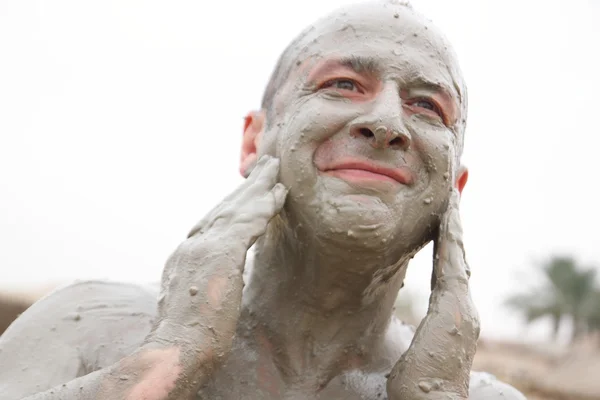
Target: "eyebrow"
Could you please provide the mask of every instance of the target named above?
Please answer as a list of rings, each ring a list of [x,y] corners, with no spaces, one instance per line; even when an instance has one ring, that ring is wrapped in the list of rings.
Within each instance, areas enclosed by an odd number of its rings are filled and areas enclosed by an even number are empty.
[[[418,70],[413,70],[408,76],[404,77],[404,81],[407,85],[412,87],[425,89],[437,92],[441,94],[445,95],[449,98],[455,101],[460,100],[460,92],[454,87],[449,86],[444,83],[434,81],[429,78]]]
[[[339,64],[350,69],[359,74],[366,73],[375,74],[381,71],[381,67],[379,63],[376,59],[369,57],[357,56],[353,55],[336,60]]]
[[[405,84],[410,87],[425,89],[433,91],[441,94],[453,102],[458,110],[462,94],[454,82],[452,87],[444,83],[435,81],[429,78],[420,70],[415,68],[406,75],[401,77]],[[322,65],[317,68],[318,72],[339,66],[347,68],[358,74],[365,74],[379,75],[383,69],[382,65],[378,59],[374,57],[370,57],[351,55],[345,57],[327,60]]]
[[[446,115],[450,118],[450,124],[454,124],[460,118],[461,112],[460,101],[461,103],[461,94],[457,87],[453,89],[444,83],[434,81],[430,79],[420,71],[414,69],[408,76],[404,78],[404,82],[410,87],[418,89],[423,89],[437,93],[444,98],[448,106],[452,108],[448,110],[449,114]]]
[[[323,74],[331,73],[332,71],[336,71],[342,68],[350,70],[359,75],[367,74],[376,75],[382,70],[381,66],[377,59],[369,57],[357,56],[353,55],[347,57],[328,59],[317,65],[309,74],[309,80],[312,80],[316,76]]]
[[[336,65],[345,67],[353,71],[358,74],[364,74],[364,73],[376,75],[380,73],[383,69],[380,62],[377,58],[352,55],[345,57],[326,61],[321,67],[327,69]],[[404,82],[409,85],[443,93],[453,98],[459,96],[459,91],[445,84],[431,80],[418,70],[412,70],[408,76],[403,77]]]

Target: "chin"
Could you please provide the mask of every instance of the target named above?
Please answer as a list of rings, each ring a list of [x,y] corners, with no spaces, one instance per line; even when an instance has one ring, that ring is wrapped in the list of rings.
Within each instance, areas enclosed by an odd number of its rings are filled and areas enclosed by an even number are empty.
[[[310,184],[298,185],[306,189],[299,193],[292,188],[289,192],[285,207],[288,221],[292,229],[302,228],[307,238],[313,238],[323,243],[329,243],[338,248],[346,248],[357,251],[361,249],[383,255],[394,253],[409,252],[423,245],[431,240],[437,218],[438,202],[425,203],[422,198],[432,196],[428,191],[418,191],[392,192],[351,186],[340,180],[335,179],[318,179]]]
[[[292,214],[296,224],[303,226],[309,236],[314,238],[321,242],[330,243],[337,248],[348,248],[354,250],[375,250],[383,254],[393,241],[397,227],[393,222],[394,218],[388,206],[379,198],[375,196],[351,194],[340,196],[322,197],[309,203],[290,201],[287,214]]]

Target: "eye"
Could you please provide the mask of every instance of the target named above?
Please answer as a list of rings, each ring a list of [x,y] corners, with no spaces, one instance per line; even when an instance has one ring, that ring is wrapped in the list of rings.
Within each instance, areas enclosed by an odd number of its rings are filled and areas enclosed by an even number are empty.
[[[425,98],[419,98],[407,102],[407,105],[414,110],[418,112],[418,109],[422,109],[419,111],[425,114],[429,114],[434,113],[445,123],[445,117],[444,113],[439,105],[435,101]]]
[[[322,85],[321,88],[332,88],[347,91],[359,91],[358,86],[354,81],[347,79],[334,79],[336,80],[331,80]]]
[[[437,112],[437,106],[432,102],[428,100],[418,100],[413,103],[414,106],[431,110]]]

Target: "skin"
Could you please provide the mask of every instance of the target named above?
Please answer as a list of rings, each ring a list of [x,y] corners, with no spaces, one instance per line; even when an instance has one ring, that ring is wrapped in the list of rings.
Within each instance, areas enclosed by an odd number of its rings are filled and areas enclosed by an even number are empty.
[[[270,86],[275,87],[264,109],[246,116],[240,171],[248,179],[192,229],[188,237],[166,262],[157,301],[152,292],[131,286],[89,282],[65,288],[38,302],[11,326],[0,339],[0,399],[312,399],[523,399],[516,390],[491,378],[469,375],[479,333],[479,319],[470,297],[458,205],[468,174],[459,163],[466,117],[466,93],[455,56],[441,34],[408,7],[389,3],[367,3],[343,9],[309,27],[285,52]],[[393,318],[393,303],[402,284],[410,258],[431,240],[435,241],[430,309],[416,332]],[[246,253],[256,242],[254,262],[246,262]]]

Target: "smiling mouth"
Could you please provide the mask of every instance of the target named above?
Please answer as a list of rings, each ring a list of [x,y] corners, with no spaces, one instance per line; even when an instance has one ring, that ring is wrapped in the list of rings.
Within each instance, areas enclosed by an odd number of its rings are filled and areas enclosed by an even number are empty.
[[[359,183],[364,182],[386,182],[405,185],[409,185],[413,182],[412,175],[404,169],[396,169],[379,166],[371,163],[353,161],[355,162],[345,162],[337,164],[335,166],[324,169],[323,172],[327,174],[347,181]]]

